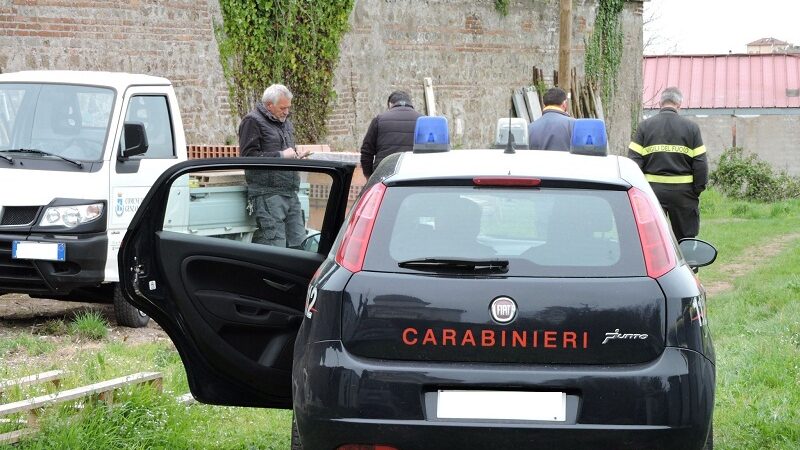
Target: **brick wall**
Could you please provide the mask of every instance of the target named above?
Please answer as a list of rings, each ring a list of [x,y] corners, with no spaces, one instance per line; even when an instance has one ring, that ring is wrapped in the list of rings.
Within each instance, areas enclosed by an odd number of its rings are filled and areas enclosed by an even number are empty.
[[[436,100],[437,113],[448,118],[455,147],[485,147],[492,143],[497,118],[508,116],[511,89],[531,85],[533,66],[540,67],[549,78],[558,65],[559,0],[539,1],[511,0],[508,17],[499,16],[492,0],[359,0],[350,18],[351,31],[343,39],[340,59],[335,78],[335,87],[338,97],[330,117],[328,142],[334,150],[353,151],[358,149],[372,117],[384,110],[388,94],[395,89],[407,90],[412,96],[417,109],[424,113],[423,78],[432,77]],[[609,134],[613,142],[626,142],[616,152],[623,151],[630,137],[632,120],[637,116],[631,107],[640,103],[641,90],[642,16],[640,1],[628,1],[621,16],[625,34],[625,49],[618,89],[621,98],[610,107]],[[574,1],[573,9],[572,65],[582,74],[585,51],[584,45],[594,25],[596,1]]]
[[[188,143],[223,143],[236,133],[236,122],[231,118],[227,100],[227,90],[219,62],[218,48],[213,33],[213,22],[221,20],[218,2],[213,0],[47,0],[0,0],[0,69],[4,72],[40,69],[102,70],[141,73],[168,77],[173,83],[178,95]]]
[[[548,77],[558,66],[559,0],[511,0],[508,17],[501,17],[490,0],[358,0],[350,17],[351,29],[344,38],[334,80],[337,99],[328,121],[329,136],[326,140],[335,151],[357,151],[371,118],[383,110],[390,91],[403,88],[411,93],[417,108],[424,111],[423,78],[432,77],[438,113],[449,119],[454,147],[484,147],[491,143],[497,118],[508,115],[511,89],[531,84],[533,65],[541,68]],[[213,26],[222,20],[217,0],[0,0],[0,69],[4,72],[35,69],[65,69],[127,71],[164,76],[174,81],[189,144],[235,144],[238,119],[231,116]],[[623,153],[636,115],[631,106],[641,104],[641,0],[628,0],[622,16],[626,42],[617,97],[608,121],[610,139]],[[573,9],[572,64],[582,73],[585,41],[594,26],[595,0],[574,0]]]

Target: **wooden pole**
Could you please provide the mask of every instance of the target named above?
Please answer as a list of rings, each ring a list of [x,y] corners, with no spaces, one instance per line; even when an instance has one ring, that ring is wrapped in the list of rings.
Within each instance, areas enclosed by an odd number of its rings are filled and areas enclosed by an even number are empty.
[[[572,0],[560,0],[560,16],[559,39],[559,59],[558,86],[568,92],[571,85],[571,46],[572,24]]]

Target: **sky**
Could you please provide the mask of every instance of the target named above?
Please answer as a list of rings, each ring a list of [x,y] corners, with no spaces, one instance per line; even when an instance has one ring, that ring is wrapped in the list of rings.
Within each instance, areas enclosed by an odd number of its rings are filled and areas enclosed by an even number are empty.
[[[762,38],[771,37],[796,45],[800,45],[800,0],[649,0],[644,3],[644,30],[645,54],[713,54],[746,53],[746,44]]]

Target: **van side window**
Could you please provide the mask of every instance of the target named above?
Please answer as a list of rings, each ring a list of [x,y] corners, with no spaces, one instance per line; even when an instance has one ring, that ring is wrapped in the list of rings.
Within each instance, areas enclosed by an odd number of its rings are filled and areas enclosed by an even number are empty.
[[[152,95],[140,95],[131,98],[125,118],[125,122],[138,122],[143,123],[146,131],[149,147],[147,151],[141,158],[148,159],[163,159],[175,157],[175,146],[170,113],[166,96]]]

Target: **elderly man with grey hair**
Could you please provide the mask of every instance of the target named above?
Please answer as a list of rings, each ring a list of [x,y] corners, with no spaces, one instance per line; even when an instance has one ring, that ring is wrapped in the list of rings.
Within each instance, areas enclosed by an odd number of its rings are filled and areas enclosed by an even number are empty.
[[[300,182],[299,174],[294,171],[248,170],[245,174],[247,184],[250,209],[256,220],[258,228],[253,237],[253,242],[264,244],[295,248],[299,248],[306,234],[305,227],[305,217],[298,198]],[[305,158],[309,152],[295,149],[293,123],[288,119],[293,95],[285,85],[273,84],[265,90],[260,104],[243,118],[239,126],[239,150],[241,156],[256,157]]]
[[[637,163],[650,183],[669,219],[675,236],[679,241],[684,238],[697,236],[699,232],[699,196],[706,186],[708,178],[708,168],[706,151],[698,125],[678,114],[683,98],[679,88],[669,87],[662,92],[659,113],[641,122],[629,147],[628,157]]]

